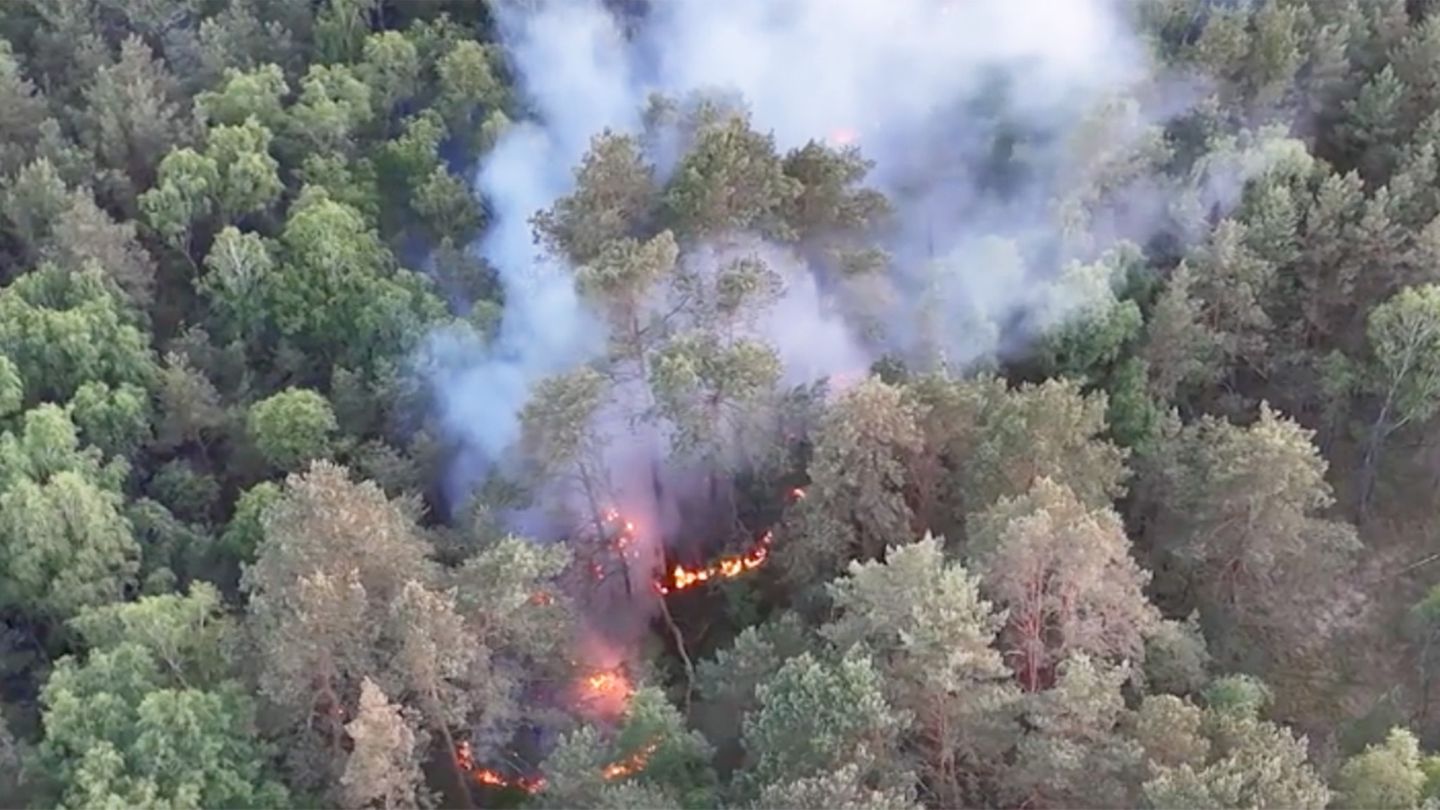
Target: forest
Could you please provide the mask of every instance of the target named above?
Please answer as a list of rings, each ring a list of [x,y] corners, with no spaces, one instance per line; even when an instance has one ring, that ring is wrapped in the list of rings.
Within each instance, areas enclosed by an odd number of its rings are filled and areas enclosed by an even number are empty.
[[[8,0],[0,4],[0,808],[682,808],[932,810],[940,808],[1440,808],[1440,37],[1440,0]]]

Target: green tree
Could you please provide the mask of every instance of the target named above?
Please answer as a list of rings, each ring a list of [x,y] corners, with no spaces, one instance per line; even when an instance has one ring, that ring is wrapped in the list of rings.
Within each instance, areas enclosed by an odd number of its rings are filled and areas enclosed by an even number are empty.
[[[254,734],[254,706],[237,683],[229,682],[208,691],[181,685],[166,675],[150,650],[128,641],[109,649],[92,651],[82,663],[71,657],[61,659],[41,693],[45,734],[38,752],[50,779],[58,786],[60,807],[167,805],[246,807],[283,807],[290,801],[286,789],[267,775],[268,752]]]
[[[1359,548],[1353,527],[1318,516],[1333,502],[1325,462],[1311,442],[1311,433],[1265,405],[1253,425],[1241,427],[1207,416],[1169,437],[1156,452],[1155,496],[1162,505],[1152,529],[1157,548],[1172,557],[1194,588],[1206,627],[1227,627],[1224,637],[1227,656],[1244,649],[1269,655],[1302,655],[1324,638],[1323,609],[1350,554]]]
[[[452,132],[474,132],[478,116],[485,112],[496,110],[506,101],[506,91],[492,67],[492,51],[484,45],[467,38],[454,43],[436,62],[435,68],[438,79],[438,98],[435,104]]]
[[[694,143],[681,160],[665,189],[662,200],[666,219],[682,239],[699,239],[724,233],[750,230],[781,239],[795,236],[784,220],[784,211],[802,192],[800,182],[786,175],[772,136],[755,132],[746,115],[734,114],[702,126],[696,134]]]
[[[0,291],[0,351],[11,359],[25,383],[26,403],[68,401],[85,382],[104,382],[115,387],[128,382],[145,388],[155,370],[147,333],[139,327],[107,285],[99,268],[91,267],[76,273],[66,273],[51,265],[44,265]]]
[[[328,454],[332,436],[338,427],[332,408],[326,399],[318,393],[307,389],[289,388],[251,406],[247,418],[247,431],[262,455],[272,464],[284,470],[297,470],[311,460],[323,457]]]
[[[886,547],[915,537],[915,517],[907,500],[908,467],[921,449],[923,438],[918,424],[919,408],[905,397],[902,390],[872,377],[845,392],[823,417],[814,438],[814,455],[808,472],[812,480],[805,499],[793,509],[797,517],[783,526],[776,548],[777,562],[796,583],[812,583],[839,573],[848,559],[876,559]]]
[[[290,109],[289,131],[295,140],[313,150],[347,152],[354,148],[360,130],[372,121],[374,114],[370,89],[349,66],[338,64],[324,65],[312,64],[300,82],[299,98]]]
[[[535,215],[531,222],[538,236],[551,250],[581,266],[593,263],[607,246],[620,240],[637,236],[650,218],[658,193],[652,168],[646,161],[636,138],[607,131],[592,137],[588,150],[574,173],[575,191],[557,200],[550,208]]]
[[[208,90],[197,95],[195,101],[197,111],[212,126],[241,126],[253,117],[262,126],[274,132],[286,122],[283,100],[290,92],[282,68],[273,64],[266,64],[246,71],[229,68],[225,70],[225,79],[216,90]]]
[[[1016,748],[1013,763],[1002,777],[1003,795],[1010,801],[1028,801],[1050,806],[1079,807],[1115,807],[1135,805],[1133,774],[1141,759],[1140,746],[1120,733],[1119,724],[1125,709],[1121,686],[1130,674],[1128,666],[1109,666],[1081,654],[1061,664],[1053,688],[1027,694],[1023,722],[1029,730]]]
[[[281,334],[295,340],[297,348],[353,366],[370,365],[410,347],[426,324],[443,316],[444,307],[418,275],[394,268],[394,258],[358,210],[335,200],[323,189],[308,186],[292,207],[280,240],[282,262],[279,271],[264,276],[265,308]]]
[[[1391,728],[1383,744],[1368,746],[1365,751],[1347,759],[1334,779],[1336,806],[1388,810],[1417,807],[1421,798],[1421,789],[1426,779],[1421,763],[1419,744],[1414,734],[1403,728]]]
[[[420,87],[421,61],[417,48],[408,36],[397,31],[384,31],[371,34],[364,40],[362,61],[357,67],[357,72],[371,89],[377,117],[385,119],[397,105],[416,95]]]
[[[856,654],[834,662],[820,661],[807,652],[788,660],[771,679],[757,688],[758,708],[745,716],[742,741],[748,756],[740,780],[749,791],[759,794],[768,786],[829,773],[849,765],[857,766],[867,783],[873,778],[891,789],[913,787],[912,776],[902,771],[898,758],[897,743],[911,721],[909,713],[891,706],[885,699],[882,677],[867,658]]]
[[[139,190],[149,187],[162,157],[174,146],[188,139],[189,135],[177,98],[179,88],[174,78],[141,37],[132,35],[122,42],[118,62],[99,69],[85,93],[86,109],[79,128],[82,142],[95,153],[100,166],[106,171],[102,178],[124,204],[132,204]]]
[[[1306,742],[1281,727],[1258,718],[1256,703],[1246,703],[1228,708],[1213,705],[1205,710],[1200,727],[1202,737],[1190,761],[1168,762],[1161,756],[1148,764],[1149,777],[1141,787],[1145,805],[1154,808],[1187,807],[1243,808],[1267,806],[1271,807],[1324,808],[1332,796],[1307,759]],[[1172,746],[1175,733],[1183,726],[1170,729]]]
[[[1440,285],[1407,288],[1373,310],[1369,316],[1368,337],[1375,360],[1373,388],[1380,400],[1379,409],[1370,429],[1362,471],[1362,510],[1367,507],[1387,438],[1410,423],[1429,418],[1440,406]]]
[[[857,648],[873,658],[882,677],[888,703],[911,714],[915,720],[905,736],[908,748],[915,750],[926,797],[939,806],[963,806],[978,799],[976,788],[981,774],[993,770],[1020,733],[1014,717],[1018,695],[1000,652],[992,646],[1004,622],[980,596],[979,580],[957,564],[944,561],[941,541],[929,536],[911,545],[889,547],[883,562],[851,562],[848,574],[827,586],[838,616],[819,630],[843,653]]]
[[[198,290],[213,307],[213,316],[220,325],[222,334],[250,341],[259,335],[267,316],[263,293],[274,282],[268,278],[275,270],[272,254],[265,240],[255,233],[244,233],[229,225],[216,236],[204,261],[204,269],[195,283]]]
[[[131,383],[123,383],[113,389],[104,382],[94,381],[81,385],[68,405],[70,415],[86,441],[111,456],[128,457],[150,438],[152,413],[149,395],[145,390]]]

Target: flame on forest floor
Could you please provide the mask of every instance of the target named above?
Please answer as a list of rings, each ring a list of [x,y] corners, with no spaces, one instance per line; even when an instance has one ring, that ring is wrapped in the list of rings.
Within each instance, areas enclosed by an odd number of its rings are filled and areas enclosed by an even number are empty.
[[[658,742],[650,742],[639,750],[628,757],[605,766],[600,773],[606,781],[611,781],[629,776],[642,770],[646,767],[651,756],[659,746]]]
[[[724,557],[706,566],[693,568],[677,564],[654,586],[662,596],[713,580],[732,579],[760,567],[768,560],[773,539],[773,532],[767,531],[748,551],[740,555]]]
[[[474,762],[473,751],[468,741],[462,741],[457,746],[455,753],[456,762],[460,769],[469,774],[470,778],[478,784],[498,789],[516,789],[532,795],[543,790],[547,784],[542,776],[529,777],[525,776],[507,777],[495,769],[479,766]]]

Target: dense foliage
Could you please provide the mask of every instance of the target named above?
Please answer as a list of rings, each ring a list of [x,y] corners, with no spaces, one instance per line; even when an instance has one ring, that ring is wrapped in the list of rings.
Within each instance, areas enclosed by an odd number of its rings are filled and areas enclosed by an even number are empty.
[[[734,98],[655,98],[636,132],[595,131],[567,193],[531,214],[536,246],[563,268],[602,337],[591,357],[531,385],[508,456],[457,486],[458,447],[428,374],[430,338],[492,350],[508,306],[500,273],[473,248],[493,223],[475,174],[528,109],[488,4],[466,0],[10,0],[0,18],[0,805],[47,807],[786,807],[1440,807],[1440,547],[1440,3],[1423,0],[1131,0],[1123,4],[1157,61],[1199,95],[1182,116],[1151,124],[1124,98],[1100,109],[1042,206],[1064,224],[1040,246],[997,233],[953,256],[899,257],[886,251],[904,205],[869,186],[865,145],[816,140],[787,150]],[[788,299],[784,264],[798,256],[864,343],[874,365],[796,384],[765,317]],[[637,563],[613,473],[630,445],[647,447],[645,482],[699,492],[678,520],[710,546],[666,550],[655,535]],[[1021,339],[952,280],[975,273],[1036,287]],[[1143,239],[1097,239],[1140,179],[1166,193]],[[995,178],[1046,171],[1017,130],[983,150]],[[950,364],[946,337],[962,327],[980,360]],[[892,323],[896,297],[913,299],[908,323]],[[699,580],[668,572],[720,560]]]

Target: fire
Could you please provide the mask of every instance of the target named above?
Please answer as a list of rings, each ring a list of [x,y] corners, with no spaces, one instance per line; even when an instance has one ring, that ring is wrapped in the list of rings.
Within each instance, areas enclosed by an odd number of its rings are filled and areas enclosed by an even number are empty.
[[[627,691],[627,685],[619,674],[607,671],[595,674],[586,678],[585,683],[587,690],[593,694],[604,694],[612,692],[618,688],[623,691]]]
[[[857,131],[848,127],[841,127],[831,132],[828,139],[833,146],[847,146],[853,144],[859,139],[859,135]]]
[[[553,597],[547,592],[542,590],[533,592],[529,600],[531,604],[540,605],[550,605],[553,601]]]
[[[602,769],[601,776],[608,781],[623,778],[634,774],[643,769],[648,763],[650,757],[658,747],[658,742],[651,742],[630,756],[606,766]]]
[[[545,779],[539,776],[531,777],[519,776],[511,778],[494,769],[475,765],[472,748],[468,741],[462,741],[457,746],[455,753],[456,762],[460,769],[468,773],[473,780],[478,784],[499,789],[516,789],[533,795],[544,789],[546,785]]]
[[[802,500],[807,496],[806,489],[799,487],[794,487],[789,491],[789,495],[792,502]]]
[[[579,679],[574,685],[574,697],[578,704],[576,708],[592,718],[611,718],[620,716],[625,712],[634,689],[632,684],[622,668],[594,672]]]
[[[656,585],[658,592],[662,595],[689,588],[714,579],[731,579],[758,568],[764,564],[769,557],[773,534],[768,530],[745,554],[721,558],[710,565],[698,568],[688,568],[678,564]]]

